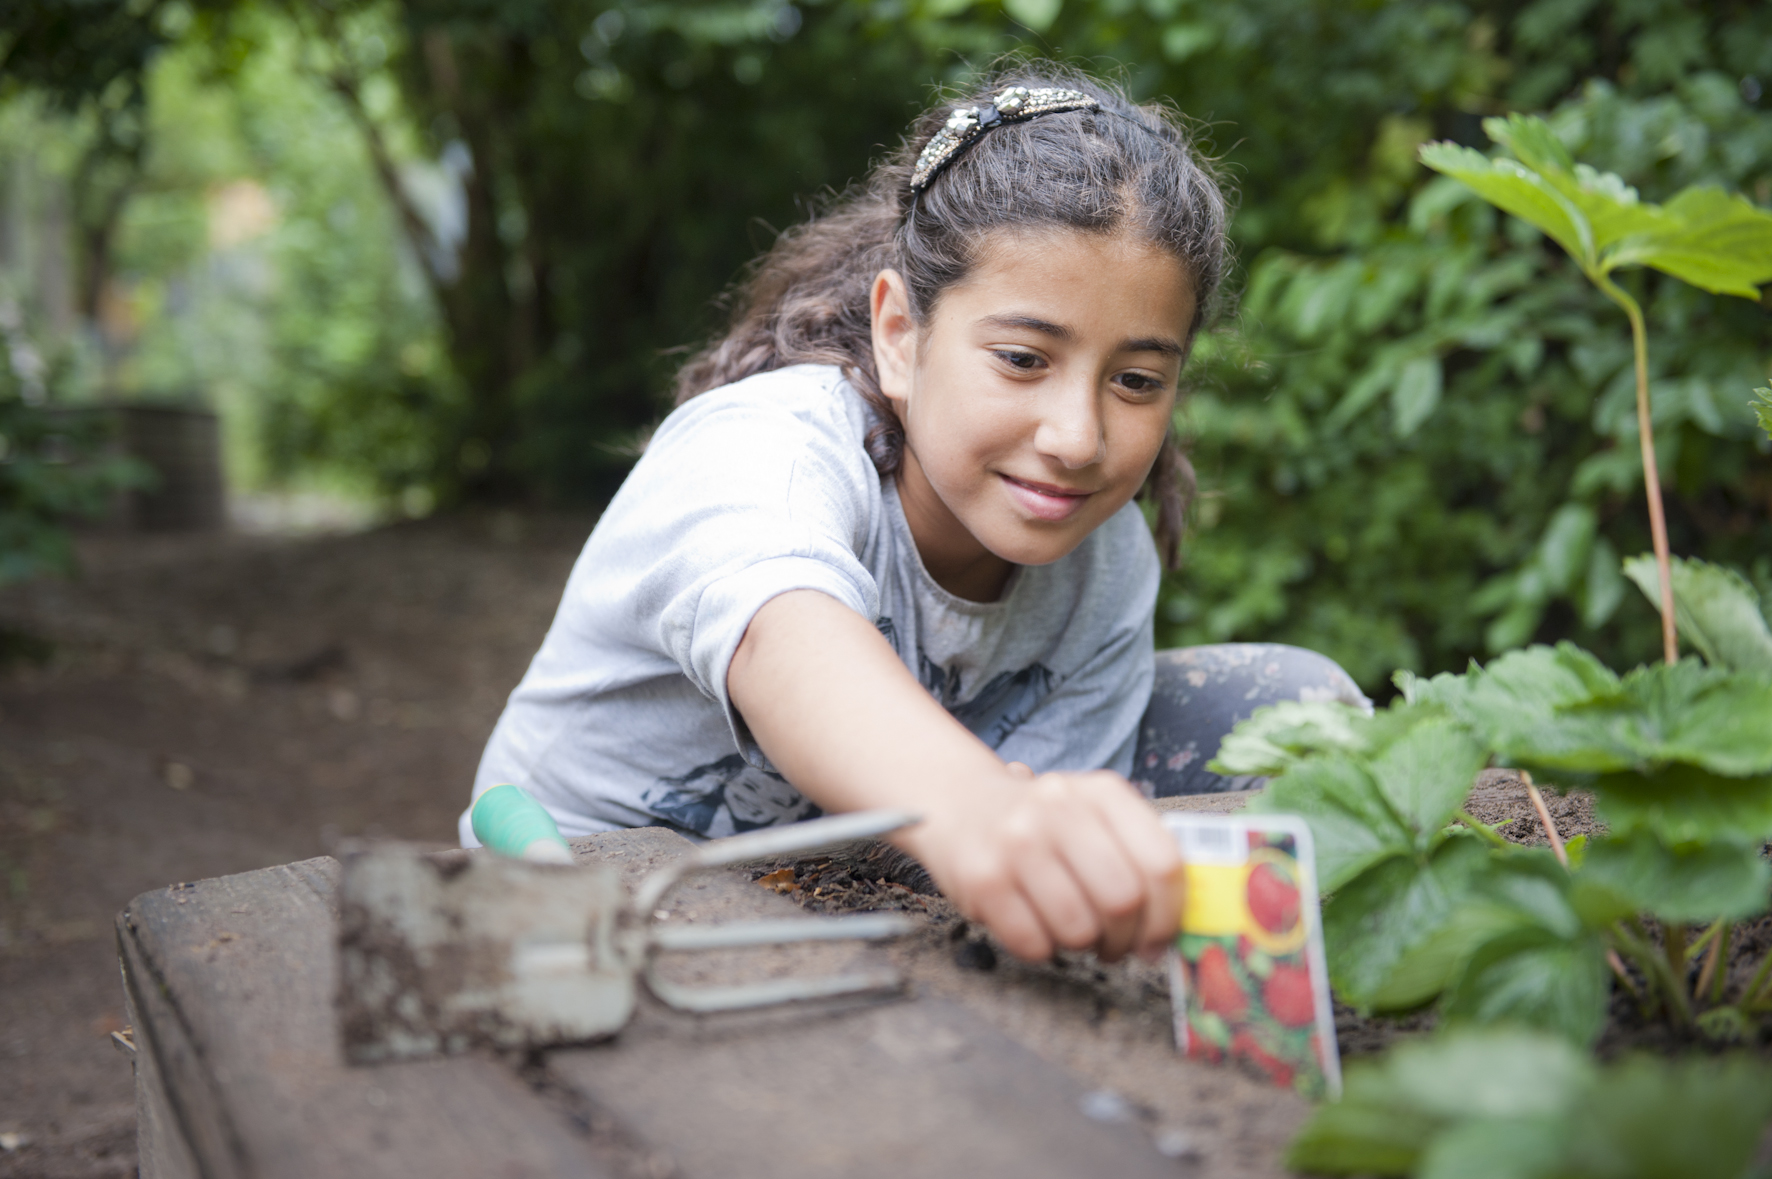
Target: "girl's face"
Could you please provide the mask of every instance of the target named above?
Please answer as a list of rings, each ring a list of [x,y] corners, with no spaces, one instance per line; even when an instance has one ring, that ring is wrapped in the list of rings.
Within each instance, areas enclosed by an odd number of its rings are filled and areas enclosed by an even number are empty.
[[[1169,425],[1195,305],[1193,281],[1176,257],[1129,234],[1106,236],[1061,230],[994,236],[966,281],[946,291],[920,330],[910,317],[903,279],[896,271],[881,272],[872,288],[873,344],[880,385],[903,425],[907,446],[898,486],[906,517],[926,567],[938,583],[960,597],[988,602],[999,595],[1014,565],[1043,565],[1065,556],[1139,491],[1153,465]]]

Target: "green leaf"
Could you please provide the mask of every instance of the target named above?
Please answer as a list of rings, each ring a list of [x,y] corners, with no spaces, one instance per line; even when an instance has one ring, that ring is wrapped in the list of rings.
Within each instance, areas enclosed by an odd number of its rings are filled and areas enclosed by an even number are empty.
[[[1405,1176],[1413,1173],[1424,1148],[1432,1141],[1442,1122],[1437,1119],[1397,1107],[1384,1095],[1370,1091],[1363,1100],[1354,1098],[1351,1087],[1341,1101],[1322,1105],[1289,1146],[1285,1164],[1290,1171],[1320,1175]],[[1360,1073],[1349,1070],[1349,1084]]]
[[[1290,1148],[1286,1162],[1290,1169],[1325,1174],[1411,1175],[1437,1136],[1465,1123],[1559,1118],[1593,1083],[1593,1068],[1584,1055],[1566,1041],[1515,1029],[1457,1031],[1399,1045],[1379,1061],[1354,1063],[1347,1071],[1342,1101],[1320,1107]]]
[[[1484,131],[1492,141],[1511,153],[1535,172],[1572,172],[1575,166],[1573,158],[1566,147],[1542,118],[1514,113],[1503,118],[1491,117],[1482,121]]]
[[[1554,648],[1535,646],[1505,655],[1460,677],[1444,674],[1413,686],[1417,700],[1444,706],[1471,727],[1479,739],[1509,759],[1544,767],[1590,772],[1629,768],[1634,762],[1629,750],[1608,737],[1604,725],[1591,715],[1570,716],[1570,710],[1623,696],[1622,683],[1593,656],[1566,642]]]
[[[1638,668],[1621,680],[1587,653],[1565,642],[1554,649],[1540,646],[1508,654],[1463,676],[1442,675],[1410,686],[1416,700],[1445,707],[1508,762],[1544,771],[1585,774],[1651,771],[1670,762],[1685,762],[1724,775],[1755,775],[1772,772],[1772,727],[1763,720],[1772,714],[1772,678],[1704,667],[1695,660]]]
[[[1598,264],[1592,227],[1578,207],[1536,172],[1512,160],[1491,160],[1475,150],[1448,143],[1425,144],[1419,154],[1423,164],[1466,183],[1488,202],[1542,230],[1585,266]]]
[[[1650,266],[1707,291],[1758,300],[1758,285],[1772,281],[1772,214],[1759,209],[1739,195],[1731,195],[1716,187],[1687,187],[1661,209],[1661,227],[1636,232],[1606,256],[1605,269],[1634,264]]]
[[[1015,20],[1036,32],[1045,30],[1055,21],[1062,7],[1062,0],[1004,0],[1004,10]]]
[[[1453,1125],[1438,1134],[1424,1151],[1414,1173],[1417,1179],[1538,1179],[1555,1174],[1564,1156],[1562,1127],[1556,1118],[1547,1116],[1494,1119],[1475,1119]]]
[[[1355,729],[1364,714],[1358,708],[1332,701],[1285,701],[1256,709],[1251,716],[1237,725],[1222,741],[1216,757],[1208,766],[1211,771],[1225,776],[1279,775],[1308,755],[1323,752],[1352,752],[1365,748],[1366,741]]]
[[[1484,944],[1523,926],[1521,914],[1499,905],[1474,904],[1455,907],[1444,924],[1401,955],[1369,997],[1369,1006],[1374,1010],[1400,1012],[1418,1008],[1439,997],[1458,978],[1474,953]]]
[[[1394,432],[1398,438],[1408,438],[1430,417],[1439,404],[1442,393],[1442,368],[1437,355],[1416,357],[1403,365],[1393,387],[1391,399]]]
[[[1688,1179],[1695,1176],[1744,1177],[1772,1114],[1772,1067],[1745,1055],[1723,1058],[1696,1056],[1674,1062],[1642,1054],[1604,1071],[1596,1084],[1582,1094],[1566,1121],[1568,1158],[1578,1164],[1564,1173],[1587,1179]]]
[[[1747,670],[1772,671],[1772,632],[1762,611],[1758,594],[1747,580],[1732,570],[1702,560],[1673,558],[1669,564],[1678,630],[1709,664]],[[1660,602],[1659,577],[1654,557],[1646,554],[1624,561],[1624,571],[1658,609]]]
[[[1433,839],[1450,820],[1468,795],[1477,773],[1483,768],[1488,756],[1464,727],[1449,718],[1434,717],[1415,725],[1371,759],[1370,771],[1389,807],[1414,831],[1416,848],[1425,851]]]
[[[1594,510],[1586,504],[1570,503],[1562,506],[1552,517],[1539,544],[1537,559],[1550,588],[1558,593],[1568,593],[1586,572],[1586,564],[1595,536],[1597,520]]]
[[[1594,782],[1597,814],[1617,836],[1641,829],[1653,832],[1666,843],[1676,848],[1721,839],[1764,839],[1772,836],[1772,776],[1741,778],[1719,776],[1690,765],[1674,765],[1653,774],[1619,774],[1602,776]]]
[[[1669,848],[1654,831],[1640,829],[1594,842],[1578,874],[1583,887],[1608,890],[1628,913],[1648,912],[1665,921],[1710,922],[1718,919],[1739,920],[1765,911],[1772,888],[1772,867],[1759,856],[1759,844],[1745,840],[1721,840],[1685,849]]]
[[[1564,1035],[1577,1044],[1590,1045],[1605,1027],[1611,980],[1605,958],[1606,944],[1598,934],[1587,933],[1568,939],[1541,927],[1523,927],[1498,936],[1475,951],[1449,995],[1443,1011],[1450,1018],[1485,1023],[1511,1021]]]
[[[1425,946],[1448,926],[1479,878],[1489,869],[1492,860],[1485,847],[1470,837],[1448,838],[1431,857],[1392,857],[1356,877],[1331,895],[1324,906],[1323,919],[1332,983],[1348,1002],[1371,1008],[1378,997],[1385,994],[1392,974],[1412,953]]]
[[[1755,389],[1755,403],[1751,406],[1755,411],[1761,428],[1772,438],[1772,388],[1760,387]]]
[[[1582,1053],[1564,1040],[1513,1028],[1452,1031],[1429,1040],[1403,1043],[1390,1053],[1383,1066],[1395,1091],[1408,1095],[1405,1107],[1445,1119],[1553,1116],[1569,1107],[1592,1077],[1592,1066]]]
[[[1772,1067],[1745,1054],[1722,1058],[1700,1055],[1676,1061],[1645,1055],[1600,1070],[1570,1041],[1517,1028],[1464,1028],[1401,1044],[1380,1060],[1350,1065],[1342,1102],[1321,1107],[1293,1143],[1286,1162],[1292,1169],[1327,1174],[1413,1175],[1427,1179],[1690,1179],[1697,1176],[1737,1179],[1747,1173],[1772,1111]]]

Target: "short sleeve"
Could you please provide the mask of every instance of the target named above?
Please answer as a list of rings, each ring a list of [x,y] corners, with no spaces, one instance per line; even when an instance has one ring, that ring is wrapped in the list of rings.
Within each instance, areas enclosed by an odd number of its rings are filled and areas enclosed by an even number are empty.
[[[626,644],[660,653],[705,696],[721,705],[745,758],[761,765],[761,757],[727,695],[726,674],[753,615],[771,598],[801,588],[826,593],[871,620],[878,610],[879,587],[858,556],[879,499],[878,478],[859,443],[858,428],[838,390],[807,413],[805,395],[776,404],[744,383],[698,397],[667,419],[600,522],[567,589],[578,630],[601,644],[618,635]]]

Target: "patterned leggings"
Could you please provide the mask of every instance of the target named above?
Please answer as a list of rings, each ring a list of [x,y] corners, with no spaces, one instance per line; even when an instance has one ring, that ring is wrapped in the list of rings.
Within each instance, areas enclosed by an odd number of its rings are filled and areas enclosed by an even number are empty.
[[[1150,797],[1246,790],[1262,784],[1259,777],[1223,777],[1206,769],[1224,736],[1258,707],[1284,700],[1339,701],[1369,710],[1372,706],[1351,678],[1331,659],[1306,649],[1278,644],[1238,643],[1158,651],[1152,698],[1141,724],[1131,779]]]

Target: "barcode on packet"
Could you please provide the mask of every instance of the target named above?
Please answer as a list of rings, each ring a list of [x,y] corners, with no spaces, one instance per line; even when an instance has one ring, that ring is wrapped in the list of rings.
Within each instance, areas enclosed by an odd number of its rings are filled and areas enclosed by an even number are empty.
[[[1240,864],[1248,858],[1248,840],[1246,827],[1242,824],[1226,822],[1209,823],[1189,823],[1177,826],[1183,859],[1198,864]]]

